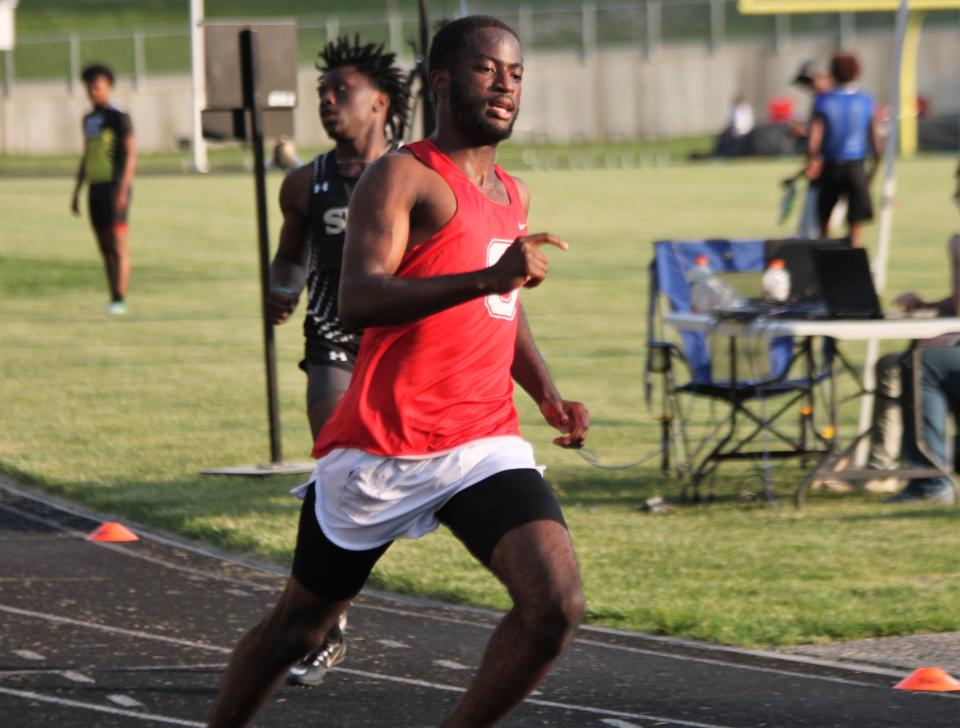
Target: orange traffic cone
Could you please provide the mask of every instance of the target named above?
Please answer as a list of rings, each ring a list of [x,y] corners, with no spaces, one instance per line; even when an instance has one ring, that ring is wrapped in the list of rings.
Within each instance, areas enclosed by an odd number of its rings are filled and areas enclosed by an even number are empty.
[[[952,691],[960,691],[960,682],[941,668],[933,667],[920,667],[894,686],[895,689],[920,691],[937,691],[941,692]]]
[[[119,522],[105,522],[86,538],[87,541],[110,542],[127,542],[139,540],[139,537]]]

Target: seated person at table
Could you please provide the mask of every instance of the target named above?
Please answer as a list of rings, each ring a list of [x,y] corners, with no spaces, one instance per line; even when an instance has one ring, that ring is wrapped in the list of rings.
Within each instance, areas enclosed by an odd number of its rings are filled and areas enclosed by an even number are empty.
[[[919,380],[919,400],[922,416],[917,418],[914,411],[914,375],[910,353],[901,358],[903,421],[902,454],[905,467],[928,468],[933,464],[918,444],[918,433],[922,438],[919,443],[941,464],[946,465],[946,424],[948,410],[952,412],[956,425],[960,426],[960,332],[914,343],[921,350]],[[955,234],[948,241],[951,282],[951,295],[939,301],[927,302],[914,293],[905,293],[895,300],[905,312],[933,308],[939,316],[957,316],[960,311],[960,234]],[[950,477],[943,476],[910,480],[901,492],[886,502],[894,503],[926,502],[953,504],[956,497]],[[953,198],[960,205],[960,165],[956,173],[956,188]],[[922,434],[916,431],[917,419],[921,419]]]

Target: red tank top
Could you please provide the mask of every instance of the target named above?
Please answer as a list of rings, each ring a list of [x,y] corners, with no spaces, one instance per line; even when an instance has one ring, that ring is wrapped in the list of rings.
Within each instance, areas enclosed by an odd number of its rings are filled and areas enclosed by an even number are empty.
[[[518,322],[519,291],[477,298],[405,325],[366,328],[349,388],[319,435],[312,454],[319,458],[335,448],[355,448],[384,456],[431,455],[486,437],[518,434],[518,417],[513,401],[512,367]],[[406,251],[395,274],[402,278],[422,278],[475,271],[494,264],[516,237],[526,230],[526,214],[513,179],[497,166],[494,170],[509,194],[509,204],[498,204],[489,199],[461,170],[428,139],[404,147],[443,178],[456,196],[457,211],[448,223],[428,239]]]

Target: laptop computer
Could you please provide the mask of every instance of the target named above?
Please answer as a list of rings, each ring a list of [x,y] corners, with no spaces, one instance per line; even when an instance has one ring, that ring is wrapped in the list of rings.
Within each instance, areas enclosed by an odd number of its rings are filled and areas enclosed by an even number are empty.
[[[869,265],[867,251],[862,248],[817,249],[813,251],[813,261],[819,287],[827,313],[827,318],[836,319],[880,319],[884,317]]]
[[[787,302],[792,303],[816,303],[823,300],[813,260],[813,251],[823,249],[847,249],[851,247],[849,238],[812,240],[804,239],[776,239],[766,240],[764,246],[764,269],[768,268],[773,259],[784,259],[785,267],[790,275],[790,292]]]

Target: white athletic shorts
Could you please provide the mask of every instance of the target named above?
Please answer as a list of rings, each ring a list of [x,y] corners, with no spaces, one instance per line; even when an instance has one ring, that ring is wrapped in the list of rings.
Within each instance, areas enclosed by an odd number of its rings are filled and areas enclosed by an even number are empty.
[[[537,468],[531,444],[517,436],[501,436],[478,440],[430,457],[385,457],[350,448],[335,449],[319,459],[309,480],[291,491],[296,497],[305,498],[310,483],[315,483],[317,520],[328,539],[341,548],[355,551],[373,549],[398,538],[417,538],[438,529],[439,522],[435,514],[448,500],[459,492],[499,472],[512,469]]]

